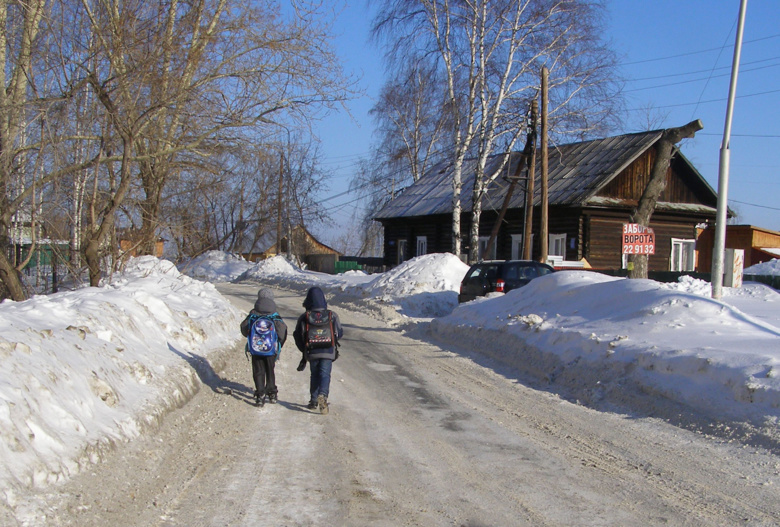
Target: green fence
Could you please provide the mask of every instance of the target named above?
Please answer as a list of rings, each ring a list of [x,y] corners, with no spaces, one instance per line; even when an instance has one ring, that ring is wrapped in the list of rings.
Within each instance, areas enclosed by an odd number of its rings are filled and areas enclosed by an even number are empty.
[[[335,261],[335,270],[336,274],[343,273],[350,270],[362,270],[362,266],[355,261],[348,261],[350,260],[342,261]]]

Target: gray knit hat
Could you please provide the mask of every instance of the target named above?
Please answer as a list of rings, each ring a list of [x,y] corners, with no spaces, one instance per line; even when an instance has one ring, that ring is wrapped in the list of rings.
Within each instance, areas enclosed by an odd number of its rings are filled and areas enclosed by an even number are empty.
[[[275,298],[272,290],[267,288],[263,288],[258,291],[258,295],[257,296],[258,300],[264,298],[271,299]]]

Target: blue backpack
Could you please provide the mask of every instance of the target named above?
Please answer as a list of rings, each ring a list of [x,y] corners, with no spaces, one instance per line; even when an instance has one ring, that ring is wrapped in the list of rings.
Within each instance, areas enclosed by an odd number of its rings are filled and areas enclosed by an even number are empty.
[[[281,348],[277,332],[275,327],[274,320],[279,318],[277,314],[257,316],[251,323],[248,338],[248,350],[252,355],[269,357],[280,354]]]

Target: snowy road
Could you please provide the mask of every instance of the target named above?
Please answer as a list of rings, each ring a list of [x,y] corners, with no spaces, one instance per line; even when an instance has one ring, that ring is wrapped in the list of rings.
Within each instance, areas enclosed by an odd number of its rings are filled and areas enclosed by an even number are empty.
[[[720,442],[653,420],[594,411],[527,387],[455,353],[411,339],[373,319],[336,307],[346,330],[340,359],[334,364],[330,414],[325,417],[307,410],[308,373],[295,372],[299,356],[290,339],[277,369],[280,403],[259,409],[251,405],[251,368],[240,349],[232,350],[214,372],[203,371],[204,387],[188,405],[170,415],[157,435],[132,442],[103,463],[42,498],[48,499],[50,525],[268,526],[299,525],[355,526],[620,525],[780,525],[780,458],[757,448]],[[227,284],[218,287],[242,311],[248,310],[258,287]],[[291,331],[303,297],[277,290],[277,304]]]

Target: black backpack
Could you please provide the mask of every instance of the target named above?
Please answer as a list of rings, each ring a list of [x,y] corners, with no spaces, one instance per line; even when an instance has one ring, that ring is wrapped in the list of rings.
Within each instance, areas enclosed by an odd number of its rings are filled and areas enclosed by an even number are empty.
[[[305,315],[305,342],[307,349],[318,349],[331,348],[337,345],[332,313],[330,310],[319,310],[315,311],[307,311]]]

